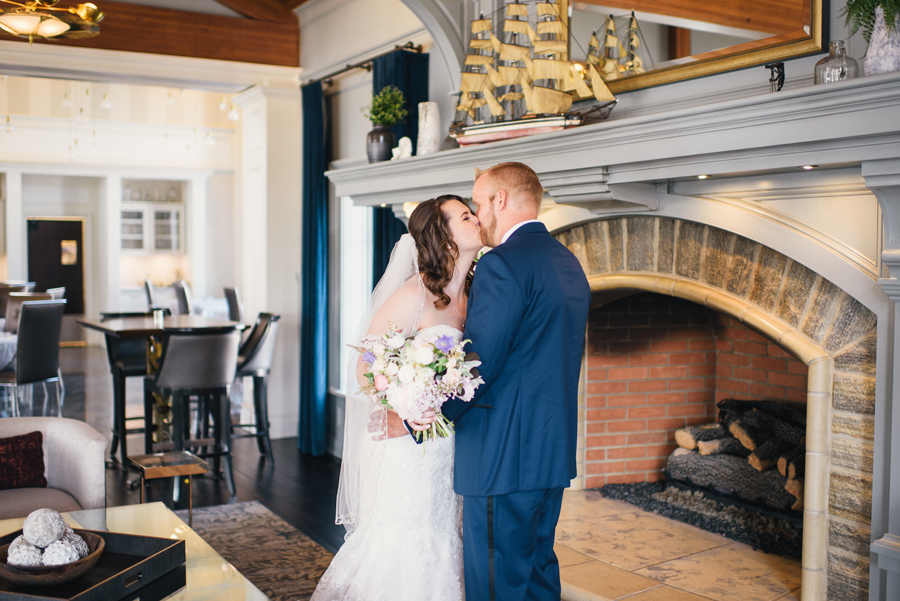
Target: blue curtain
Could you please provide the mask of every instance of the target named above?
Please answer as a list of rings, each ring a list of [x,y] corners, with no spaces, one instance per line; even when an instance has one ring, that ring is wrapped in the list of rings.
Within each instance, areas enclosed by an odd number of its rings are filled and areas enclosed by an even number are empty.
[[[327,337],[328,313],[327,309],[328,269],[328,187],[325,175],[326,165],[324,101],[321,82],[316,82],[302,87],[303,118],[302,213],[301,280],[300,407],[298,446],[301,452],[322,456],[327,450],[326,427],[327,363],[328,354]]]
[[[373,62],[373,94],[377,93],[386,86],[393,85],[403,92],[406,99],[407,116],[404,122],[391,127],[398,140],[402,137],[409,137],[412,142],[414,155],[416,151],[418,128],[418,103],[428,101],[428,54],[399,50],[390,54],[376,58]],[[407,230],[405,224],[394,216],[392,209],[375,207],[373,217],[373,285],[379,281],[388,263],[393,246]]]

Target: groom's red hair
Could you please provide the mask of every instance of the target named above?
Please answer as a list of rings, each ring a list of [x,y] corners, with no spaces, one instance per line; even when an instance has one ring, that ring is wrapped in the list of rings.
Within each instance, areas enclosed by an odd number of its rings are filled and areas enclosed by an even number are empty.
[[[490,196],[493,197],[497,190],[505,189],[511,199],[521,200],[529,204],[534,208],[539,208],[544,190],[535,171],[525,164],[517,162],[504,162],[485,170],[476,169],[476,181],[483,176],[487,175],[491,184]]]

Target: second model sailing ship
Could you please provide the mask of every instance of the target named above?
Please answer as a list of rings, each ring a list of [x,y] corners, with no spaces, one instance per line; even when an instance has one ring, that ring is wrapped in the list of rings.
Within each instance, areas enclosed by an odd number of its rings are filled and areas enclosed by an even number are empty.
[[[571,61],[569,55],[568,0],[529,2],[516,1],[506,4],[502,29],[503,41],[494,34],[494,23],[489,19],[481,18],[472,22],[469,48],[461,75],[460,98],[457,108],[457,120],[451,127],[450,134],[461,144],[478,143],[546,132],[579,125],[590,116],[604,119],[617,101],[601,75],[606,59],[597,54],[583,64]],[[583,110],[572,110],[574,102],[596,100]]]

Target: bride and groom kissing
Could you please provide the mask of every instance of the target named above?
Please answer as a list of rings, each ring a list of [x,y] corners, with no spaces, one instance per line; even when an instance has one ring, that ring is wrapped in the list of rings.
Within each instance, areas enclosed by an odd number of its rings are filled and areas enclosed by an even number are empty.
[[[450,397],[440,410],[455,426],[455,435],[419,443],[411,433],[429,428],[433,413],[403,422],[395,413],[378,409],[369,396],[349,393],[365,383],[363,362],[355,355],[349,365],[343,453],[336,522],[346,525],[347,538],[312,596],[313,601],[347,600],[547,601],[560,599],[559,565],[553,549],[564,489],[576,474],[577,394],[590,294],[586,278],[578,260],[537,221],[543,190],[535,171],[521,163],[503,163],[477,173],[472,193],[475,214],[459,196],[443,196],[421,203],[409,218],[409,232],[395,247],[388,268],[374,292],[360,335],[382,335],[393,325],[408,335],[423,331],[470,342],[469,350],[478,355],[483,383],[469,402]],[[484,245],[493,248],[482,256],[473,277],[474,258]],[[372,415],[380,433],[372,435]]]

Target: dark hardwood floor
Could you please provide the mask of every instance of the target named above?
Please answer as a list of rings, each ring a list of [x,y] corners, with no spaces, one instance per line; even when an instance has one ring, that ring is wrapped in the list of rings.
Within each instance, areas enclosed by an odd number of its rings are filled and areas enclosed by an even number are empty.
[[[336,551],[343,541],[344,528],[334,524],[335,497],[339,478],[340,460],[330,455],[318,457],[300,453],[297,447],[297,437],[273,440],[274,466],[270,465],[261,457],[254,439],[238,439],[233,442],[233,468],[237,496],[230,498],[224,479],[207,475],[193,478],[193,507],[199,507],[257,500],[283,519],[332,552]],[[112,382],[104,349],[95,347],[62,348],[60,359],[66,385],[64,416],[86,421],[105,436],[111,439],[112,411]],[[107,465],[107,506],[115,506],[140,503],[140,486],[130,484],[138,477],[134,471],[125,470],[116,462]],[[174,479],[163,479],[152,482],[146,489],[146,501],[164,501],[171,508],[187,508],[187,498],[177,504],[173,502]],[[127,392],[128,416],[139,415],[142,410],[140,378],[129,378]],[[128,437],[128,453],[139,454],[143,449],[142,435],[132,435]],[[37,392],[35,402],[35,414],[41,411],[42,393]],[[55,403],[48,405],[55,411]]]

